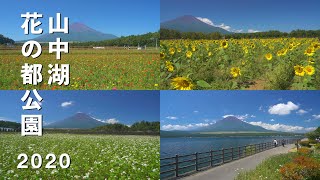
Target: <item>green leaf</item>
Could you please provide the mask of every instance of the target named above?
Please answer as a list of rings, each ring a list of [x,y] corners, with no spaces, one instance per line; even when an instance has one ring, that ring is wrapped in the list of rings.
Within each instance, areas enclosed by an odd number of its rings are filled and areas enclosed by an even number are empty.
[[[203,80],[199,80],[198,82],[197,80],[197,85],[203,88],[210,88],[211,86],[211,85],[207,83],[207,82]]]
[[[234,81],[232,83],[231,89],[236,89],[238,85],[238,83]]]
[[[179,69],[180,71],[180,63],[175,63],[174,65],[178,71]]]

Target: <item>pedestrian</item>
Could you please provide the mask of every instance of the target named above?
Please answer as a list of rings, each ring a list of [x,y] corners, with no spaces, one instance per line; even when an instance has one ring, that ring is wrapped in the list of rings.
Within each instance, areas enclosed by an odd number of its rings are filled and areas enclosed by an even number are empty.
[[[276,139],[274,139],[273,144],[274,142],[274,147],[277,147],[278,143]]]
[[[285,147],[284,144],[285,146],[285,141],[286,140],[282,139],[282,146]]]

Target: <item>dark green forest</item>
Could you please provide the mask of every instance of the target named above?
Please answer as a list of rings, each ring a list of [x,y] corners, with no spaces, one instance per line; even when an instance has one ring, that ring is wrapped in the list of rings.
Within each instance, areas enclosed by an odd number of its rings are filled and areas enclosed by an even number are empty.
[[[14,128],[12,129],[20,130],[21,126],[21,124],[19,123],[7,121],[4,121],[0,120],[0,127],[9,128]]]
[[[0,34],[0,44],[8,44],[6,43],[14,44],[15,43],[14,40],[11,39],[4,36]]]
[[[319,127],[314,131],[310,132],[306,134],[309,139],[310,140],[314,140],[318,138],[320,138],[320,127]]]
[[[215,40],[224,39],[250,39],[254,38],[258,39],[269,38],[288,38],[292,37],[299,38],[320,38],[320,30],[296,30],[292,31],[289,33],[277,31],[274,30],[265,32],[249,33],[235,33],[231,34],[223,35],[217,32],[210,33],[208,34],[200,32],[181,32],[173,30],[165,29],[160,29],[160,34],[161,40],[172,39],[192,39],[190,40],[209,39]]]
[[[92,47],[97,46],[119,46],[117,47],[126,46],[136,46],[140,45],[140,46],[155,47],[156,45],[156,40],[158,45],[159,44],[160,34],[159,32],[155,32],[153,33],[149,33],[141,35],[137,35],[123,36],[119,38],[115,39],[102,41],[94,42],[82,42],[69,44],[72,46],[70,47],[75,46],[75,47],[80,46]]]
[[[108,124],[94,128],[90,129],[46,129],[46,128],[42,131],[45,133],[64,133],[85,134],[118,134],[122,135],[126,134],[135,135],[159,135],[160,133],[160,122],[153,122],[141,121],[135,123],[130,126],[118,123],[114,124]],[[14,130],[20,131],[21,125],[20,123],[5,121],[0,121],[0,127],[11,128],[16,129]]]

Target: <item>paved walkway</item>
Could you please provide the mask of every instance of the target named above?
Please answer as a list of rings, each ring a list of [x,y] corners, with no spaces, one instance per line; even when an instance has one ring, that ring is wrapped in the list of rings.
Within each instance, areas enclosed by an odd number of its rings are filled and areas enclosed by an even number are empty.
[[[264,151],[254,155],[238,160],[229,163],[213,168],[206,170],[202,172],[199,172],[187,177],[183,178],[185,180],[234,180],[234,179],[237,175],[239,171],[246,171],[254,169],[259,164],[264,160],[274,155],[287,153],[290,149],[294,147],[294,143],[289,145],[284,146],[286,147],[279,147]]]

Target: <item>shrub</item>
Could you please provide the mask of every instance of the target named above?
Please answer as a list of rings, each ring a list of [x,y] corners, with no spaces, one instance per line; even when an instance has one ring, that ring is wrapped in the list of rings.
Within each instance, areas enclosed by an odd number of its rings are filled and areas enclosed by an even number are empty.
[[[314,146],[316,148],[314,149],[320,150],[320,143],[318,143]]]
[[[310,141],[303,141],[299,142],[300,145],[306,147],[311,147],[310,143],[308,142]]]
[[[309,139],[309,144],[315,144],[319,143],[315,140],[311,139],[310,141]]]
[[[296,180],[309,179],[313,180],[318,179],[320,178],[320,163],[314,159],[309,157],[303,156],[298,156],[291,162],[286,164],[282,167],[279,170],[283,180]]]
[[[248,145],[247,147],[246,145],[245,152],[246,156],[247,156],[251,155],[255,153],[255,145]]]
[[[306,155],[311,154],[312,150],[307,148],[303,148],[305,147],[298,149],[298,154],[301,155]]]

